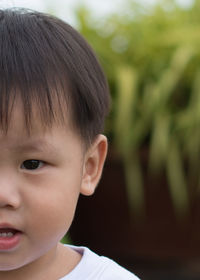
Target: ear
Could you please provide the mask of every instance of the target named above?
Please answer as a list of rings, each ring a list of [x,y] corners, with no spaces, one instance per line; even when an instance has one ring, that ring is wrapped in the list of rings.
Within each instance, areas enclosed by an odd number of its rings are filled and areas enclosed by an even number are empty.
[[[102,172],[105,160],[107,153],[107,139],[104,135],[100,134],[99,134],[92,145],[91,146],[86,153],[84,160],[83,173],[81,188],[81,194],[85,195],[89,195],[88,196],[93,194],[98,183],[101,177]]]

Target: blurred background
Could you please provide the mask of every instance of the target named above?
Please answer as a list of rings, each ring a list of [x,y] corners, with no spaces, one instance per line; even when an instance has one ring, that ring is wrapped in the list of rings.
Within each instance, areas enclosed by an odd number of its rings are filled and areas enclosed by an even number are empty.
[[[111,112],[106,122],[105,132],[109,140],[109,152],[101,181],[93,197],[80,197],[77,212],[68,237],[76,245],[85,245],[98,253],[111,257],[143,279],[200,280],[200,115],[200,0],[163,0],[157,1],[149,0],[107,0],[95,1],[90,0],[52,1],[51,0],[17,1],[0,1],[0,7],[11,7],[15,6],[26,7],[56,15],[66,21],[79,30],[95,50],[107,76],[112,98]]]

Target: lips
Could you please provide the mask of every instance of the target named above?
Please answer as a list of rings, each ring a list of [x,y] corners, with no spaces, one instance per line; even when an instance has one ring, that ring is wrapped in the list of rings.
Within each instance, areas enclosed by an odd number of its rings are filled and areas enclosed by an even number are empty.
[[[11,228],[0,228],[0,234],[3,233],[7,233],[11,232],[11,233],[15,234],[18,230]]]
[[[0,223],[0,233],[3,232],[8,232],[9,231],[15,233],[21,231],[18,229],[14,226],[10,224],[6,223]]]
[[[6,251],[9,250],[15,249],[20,242],[21,240],[22,234],[23,233],[11,225],[9,224],[7,224],[3,223],[5,224],[0,224],[0,252]]]
[[[22,236],[22,231],[19,230],[14,226],[10,224],[6,223],[1,223],[0,226],[0,253],[7,252],[5,251],[15,250],[20,243]]]

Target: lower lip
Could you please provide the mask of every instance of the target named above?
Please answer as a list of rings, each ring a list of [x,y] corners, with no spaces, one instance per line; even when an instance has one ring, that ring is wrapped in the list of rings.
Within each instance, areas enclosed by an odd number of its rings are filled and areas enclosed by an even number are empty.
[[[19,243],[20,242],[22,233],[20,232],[15,233],[12,237],[0,237],[0,251],[4,251],[14,249]]]

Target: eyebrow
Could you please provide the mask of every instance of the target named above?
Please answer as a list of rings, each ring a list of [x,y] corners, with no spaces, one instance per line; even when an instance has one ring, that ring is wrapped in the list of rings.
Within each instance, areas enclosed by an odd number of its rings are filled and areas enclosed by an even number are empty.
[[[10,149],[12,149],[17,152],[19,153],[24,152],[51,152],[56,153],[57,150],[53,145],[46,141],[40,140],[34,140],[34,141],[26,143],[22,143],[15,146]]]

